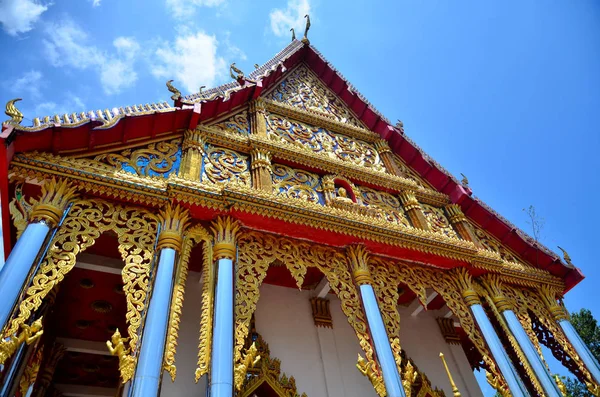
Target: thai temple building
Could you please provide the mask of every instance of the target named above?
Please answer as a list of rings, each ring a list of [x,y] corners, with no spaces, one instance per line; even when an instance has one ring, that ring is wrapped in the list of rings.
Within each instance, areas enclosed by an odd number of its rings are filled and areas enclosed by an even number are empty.
[[[483,371],[490,385],[503,396],[564,396],[564,385],[549,369],[541,350],[543,345],[596,396],[600,396],[600,368],[569,321],[561,297],[584,278],[565,252],[564,261],[473,196],[466,179],[458,181],[406,136],[402,124],[386,120],[310,43],[306,34],[249,74],[231,65],[232,82],[183,97],[172,80],[167,83],[173,101],[38,118],[26,126],[16,100],[9,101],[0,136],[0,192],[6,261],[0,271],[0,397],[88,396],[167,397],[398,397],[483,396],[473,371]]]

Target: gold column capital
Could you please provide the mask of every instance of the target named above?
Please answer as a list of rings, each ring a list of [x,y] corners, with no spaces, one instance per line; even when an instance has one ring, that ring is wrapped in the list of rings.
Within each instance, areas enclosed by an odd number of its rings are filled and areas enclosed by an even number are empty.
[[[463,212],[461,207],[457,204],[449,204],[445,206],[445,208],[449,216],[449,221],[453,224],[455,224],[461,222],[465,222],[467,221],[466,217]]]
[[[165,248],[171,248],[179,252],[181,251],[183,242],[183,234],[188,224],[190,219],[188,210],[182,207],[178,204],[173,206],[170,202],[167,207],[161,210],[158,217],[161,223],[161,231],[158,238],[157,247],[158,250]]]
[[[514,306],[512,301],[504,295],[501,287],[502,283],[498,275],[492,274],[488,274],[481,277],[481,281],[486,290],[489,292],[492,301],[500,313],[506,310],[512,310]]]
[[[349,261],[354,279],[358,286],[366,284],[373,285],[373,280],[368,267],[369,253],[363,245],[351,245],[346,248],[347,257]]]
[[[266,168],[270,170],[271,166],[271,160],[272,156],[271,152],[265,149],[255,148],[250,151],[251,159],[251,169],[253,170],[259,168]]]
[[[202,131],[189,129],[184,132],[184,138],[182,144],[182,151],[192,148],[199,150],[200,152],[204,152],[204,140]]]
[[[557,289],[547,285],[542,285],[539,289],[539,293],[541,298],[547,307],[553,317],[556,321],[567,320],[569,319],[568,313],[565,310],[565,309],[558,304],[556,297],[559,293]]]
[[[421,210],[421,207],[419,201],[418,201],[414,192],[409,190],[403,190],[399,195],[399,197],[406,211],[409,211],[415,209]]]
[[[71,186],[66,180],[52,178],[52,179],[43,183],[42,188],[41,197],[38,203],[33,206],[30,218],[31,222],[39,221],[43,221],[47,223],[52,227],[57,226],[60,221],[67,206],[76,196],[75,187]]]
[[[391,149],[387,141],[383,139],[378,139],[375,143],[375,147],[376,149],[380,155],[382,154],[391,152]]]
[[[213,251],[214,260],[225,258],[234,260],[236,254],[236,240],[240,227],[239,221],[229,216],[224,217],[220,216],[213,221],[211,228],[214,234],[215,240]]]
[[[476,304],[480,304],[480,300],[478,295],[475,289],[472,281],[472,277],[466,268],[463,267],[455,269],[456,281],[458,286],[465,301],[468,306],[471,306]]]

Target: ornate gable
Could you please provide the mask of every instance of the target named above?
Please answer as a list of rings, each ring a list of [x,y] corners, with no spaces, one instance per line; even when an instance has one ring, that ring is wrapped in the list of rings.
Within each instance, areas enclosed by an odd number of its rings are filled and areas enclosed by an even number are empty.
[[[311,111],[317,112],[333,118],[338,121],[345,123],[364,129],[365,127],[356,117],[352,111],[328,88],[319,79],[306,65],[302,64],[290,72],[287,77],[276,86],[271,92],[266,95],[266,98]]]

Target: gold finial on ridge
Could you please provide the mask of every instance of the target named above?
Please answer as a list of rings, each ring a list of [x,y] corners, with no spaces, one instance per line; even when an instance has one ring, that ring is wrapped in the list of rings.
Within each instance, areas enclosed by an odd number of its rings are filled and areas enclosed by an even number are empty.
[[[239,80],[244,79],[244,73],[240,69],[235,66],[236,63],[235,62],[230,65],[230,74],[231,78],[235,80]],[[238,75],[234,75],[234,71],[236,74]]]
[[[567,251],[559,246],[557,246],[562,252],[563,253],[563,257],[565,261],[568,265],[574,266],[571,261],[571,258]]]
[[[291,28],[290,30],[292,33],[292,37],[291,41],[294,42],[292,41],[296,40],[296,37],[294,28]]]
[[[310,28],[311,24],[310,18],[308,14],[305,15],[306,20],[306,24],[305,29],[304,36],[302,40],[302,42],[306,44],[310,44],[310,43],[307,37],[308,32]]]
[[[441,351],[439,355],[442,361],[444,366],[451,385],[453,392],[453,396],[456,397],[461,397],[461,394],[456,385],[453,379],[446,362],[445,359],[444,355]]]
[[[6,122],[7,123],[15,125],[19,125],[23,119],[23,114],[16,108],[15,103],[22,100],[21,98],[18,98],[10,100],[6,103],[5,114],[11,118],[11,119]]]
[[[181,98],[181,92],[171,84],[175,80],[168,80],[166,84],[167,87],[169,91],[173,93],[173,94],[171,97],[171,99],[175,101],[176,100],[180,98]]]

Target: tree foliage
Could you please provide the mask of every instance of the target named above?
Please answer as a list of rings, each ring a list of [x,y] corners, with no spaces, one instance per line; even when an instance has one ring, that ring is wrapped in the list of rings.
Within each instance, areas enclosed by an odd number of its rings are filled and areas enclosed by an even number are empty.
[[[600,362],[600,327],[590,311],[586,309],[581,309],[580,311],[571,314],[571,323],[589,349],[596,360]],[[567,397],[593,397],[584,384],[573,378],[563,378],[567,391]]]

